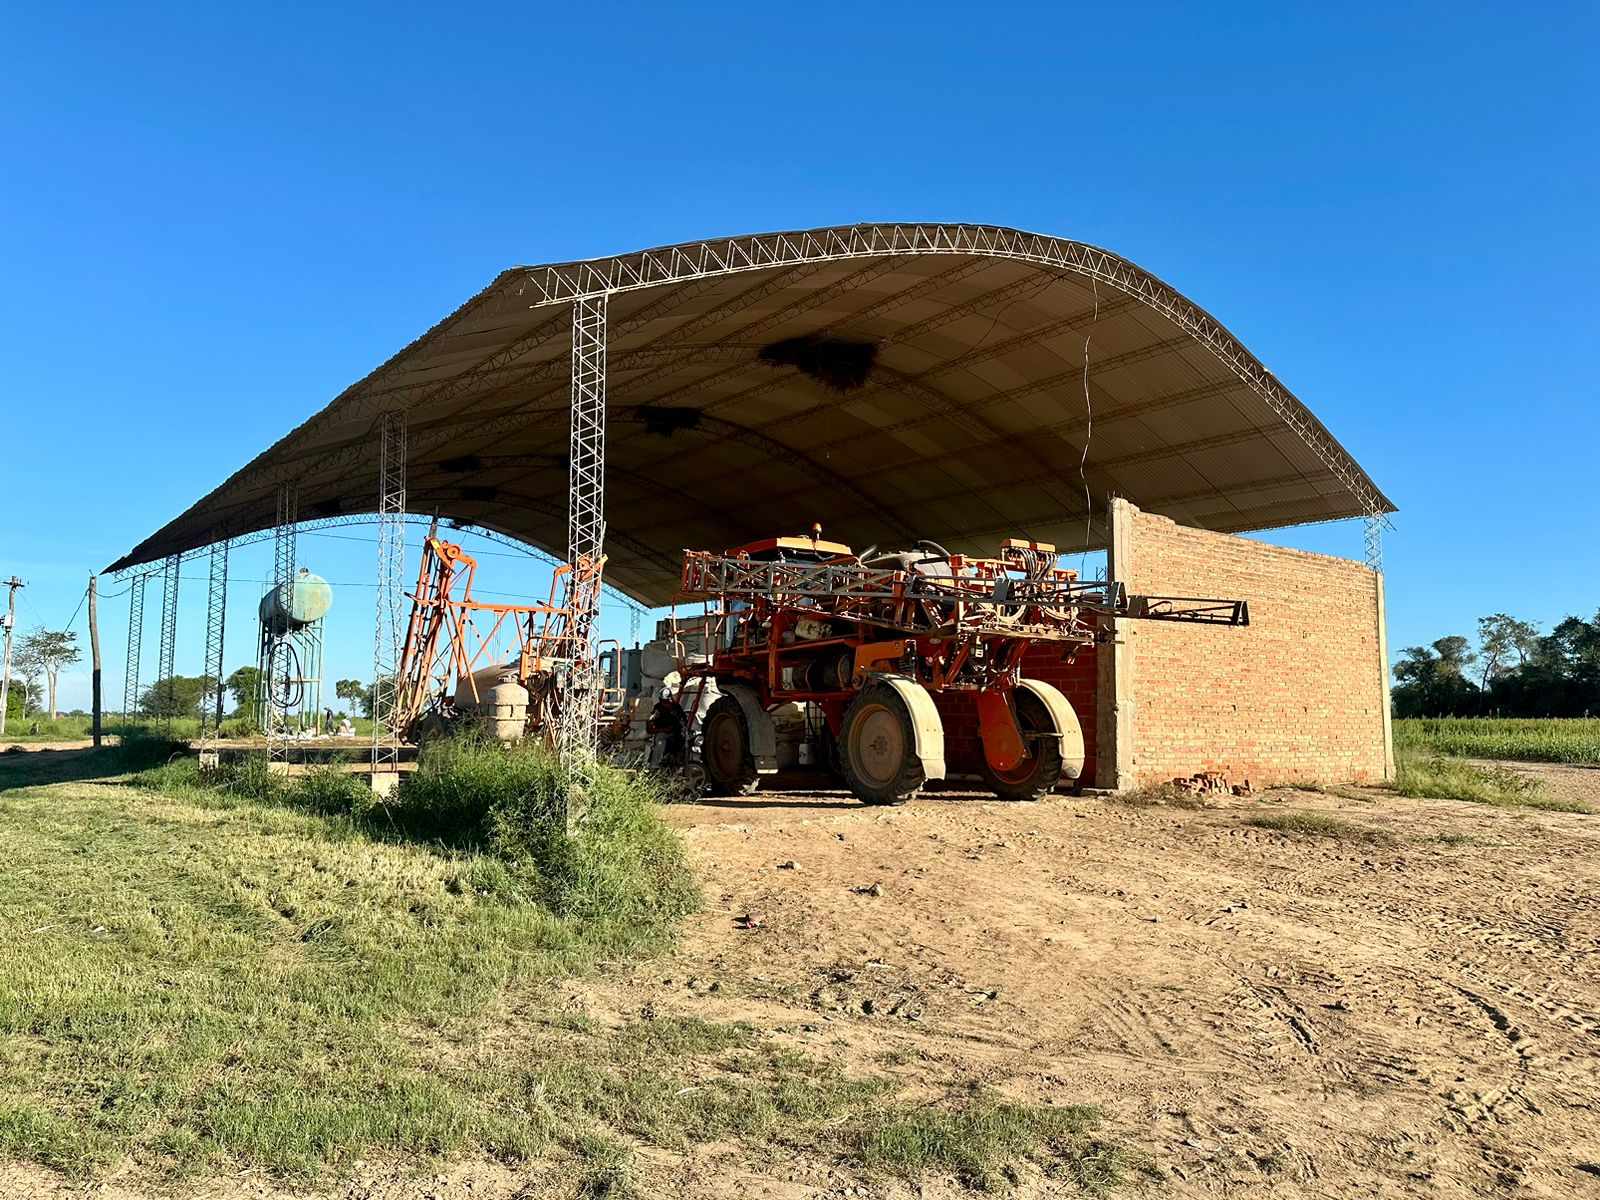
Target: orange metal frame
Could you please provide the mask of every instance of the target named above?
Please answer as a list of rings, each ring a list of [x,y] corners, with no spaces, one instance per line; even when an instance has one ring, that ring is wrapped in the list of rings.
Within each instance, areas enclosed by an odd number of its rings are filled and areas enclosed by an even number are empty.
[[[496,640],[508,626],[514,628],[518,645],[517,676],[521,684],[536,693],[540,680],[551,678],[557,663],[586,659],[588,648],[575,645],[574,600],[599,587],[605,559],[556,566],[552,578],[549,598],[544,604],[522,605],[491,603],[472,597],[478,562],[459,545],[430,534],[426,537],[397,679],[397,723],[402,732],[411,732],[432,703],[448,709],[453,704],[456,687],[465,678],[477,700],[475,673],[491,665]],[[493,617],[486,631],[480,631],[475,617]]]

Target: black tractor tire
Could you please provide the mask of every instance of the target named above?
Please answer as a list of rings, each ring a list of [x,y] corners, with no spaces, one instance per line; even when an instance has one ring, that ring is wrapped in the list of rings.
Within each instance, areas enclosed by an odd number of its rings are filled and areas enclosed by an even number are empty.
[[[739,701],[732,695],[723,695],[714,701],[707,711],[701,725],[700,747],[706,794],[714,796],[752,795],[759,787],[759,776],[750,744],[749,722]]]
[[[1031,755],[1009,772],[998,772],[984,758],[982,772],[989,788],[1001,799],[1029,802],[1038,801],[1053,791],[1062,776],[1063,766],[1059,741],[1048,709],[1042,700],[1031,692],[1018,688],[1012,693],[1022,737]]]
[[[926,780],[916,751],[914,726],[908,707],[891,686],[871,682],[857,695],[844,715],[840,740],[840,757],[846,782],[858,798],[868,805],[899,805],[914,798]]]

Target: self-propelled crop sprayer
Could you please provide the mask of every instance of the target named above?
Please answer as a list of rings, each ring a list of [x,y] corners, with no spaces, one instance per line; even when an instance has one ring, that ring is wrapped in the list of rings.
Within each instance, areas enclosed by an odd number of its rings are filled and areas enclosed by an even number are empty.
[[[713,682],[719,695],[704,711],[698,736],[707,789],[721,795],[749,792],[778,768],[772,710],[792,702],[820,715],[826,756],[860,799],[869,804],[900,804],[946,773],[943,724],[933,693],[974,692],[986,783],[1001,798],[1036,799],[1083,770],[1082,729],[1068,700],[1054,685],[1022,676],[1023,655],[1038,643],[1058,644],[1064,657],[1093,642],[1105,616],[1235,626],[1249,624],[1246,601],[1127,595],[1119,582],[1082,582],[1073,571],[1060,568],[1053,545],[1009,538],[994,559],[951,553],[933,541],[920,541],[912,550],[852,552],[848,546],[822,540],[817,527],[811,537],[777,537],[719,553],[685,552],[681,595],[705,603],[703,655],[684,655],[682,695],[690,712]]]

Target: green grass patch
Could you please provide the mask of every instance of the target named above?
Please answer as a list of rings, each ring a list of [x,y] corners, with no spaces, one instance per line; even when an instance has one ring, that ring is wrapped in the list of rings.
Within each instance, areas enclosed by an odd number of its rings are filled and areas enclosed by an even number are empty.
[[[1505,767],[1487,767],[1438,755],[1427,755],[1412,747],[1397,752],[1396,789],[1403,795],[1416,798],[1454,799],[1500,807],[1521,807],[1572,813],[1593,813],[1593,808],[1581,802],[1552,796],[1535,780],[1528,779]]]
[[[649,788],[598,767],[589,786],[590,820],[578,833],[530,829],[534,810],[486,802],[482,827],[495,831],[487,846],[441,842],[404,794],[393,812],[377,807],[361,779],[327,770],[289,782],[256,764],[213,773],[163,758],[117,786],[82,781],[0,792],[0,824],[9,852],[0,892],[0,1156],[35,1160],[71,1173],[92,1173],[133,1155],[159,1172],[257,1165],[284,1176],[309,1176],[375,1152],[479,1152],[519,1158],[565,1140],[555,1125],[522,1120],[500,1103],[515,1073],[491,1061],[464,1072],[430,1064],[429,1041],[457,1024],[476,1020],[505,988],[588,970],[598,962],[658,951],[697,896],[677,839],[657,820]],[[553,765],[542,776],[550,787],[565,786]]]
[[[1325,813],[1294,810],[1256,815],[1245,818],[1245,824],[1291,836],[1323,838],[1358,841],[1376,844],[1389,844],[1395,839],[1388,833]]]
[[[1136,1164],[1125,1149],[1092,1136],[1101,1117],[1094,1107],[1022,1105],[998,1100],[980,1093],[954,1109],[924,1108],[893,1114],[854,1137],[856,1152],[866,1165],[912,1179],[932,1169],[951,1173],[967,1186],[984,1191],[1004,1191],[1017,1181],[1017,1166],[1024,1161],[1037,1161],[1051,1177],[1068,1179],[1084,1192],[1097,1195],[1126,1180]]]
[[[1411,750],[1430,755],[1589,765],[1600,765],[1600,718],[1410,718],[1393,722],[1396,752]]]
[[[743,1141],[754,1155],[812,1154],[866,1171],[954,1170],[987,1187],[1029,1158],[1050,1169],[1096,1179],[1087,1126],[1068,1128],[1049,1110],[971,1100],[916,1110],[896,1100],[896,1083],[788,1049],[752,1027],[686,1018],[636,1021],[617,1028],[563,1010],[548,982],[663,948],[697,896],[677,838],[660,823],[650,782],[598,767],[583,778],[588,818],[575,836],[551,818],[571,781],[540,751],[444,743],[426,750],[421,769],[390,804],[378,805],[360,779],[331,770],[285,779],[250,761],[208,773],[156,742],[127,747],[128,761],[146,765],[114,783],[80,780],[0,791],[0,830],[8,849],[0,892],[0,1160],[30,1160],[82,1178],[118,1173],[166,1187],[180,1180],[253,1171],[296,1182],[327,1180],[365,1161],[484,1156],[514,1162],[542,1156],[568,1162],[580,1195],[622,1197],[641,1193],[633,1148]],[[920,1150],[915,1130],[936,1119],[950,1124]]]

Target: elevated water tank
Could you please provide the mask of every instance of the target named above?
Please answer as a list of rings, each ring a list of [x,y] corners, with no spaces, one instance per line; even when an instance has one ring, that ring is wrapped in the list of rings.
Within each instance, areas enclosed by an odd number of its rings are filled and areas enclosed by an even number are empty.
[[[262,598],[259,607],[259,615],[262,624],[280,635],[305,626],[325,616],[331,607],[332,597],[331,586],[322,578],[302,568],[295,578],[291,588],[272,587]]]

